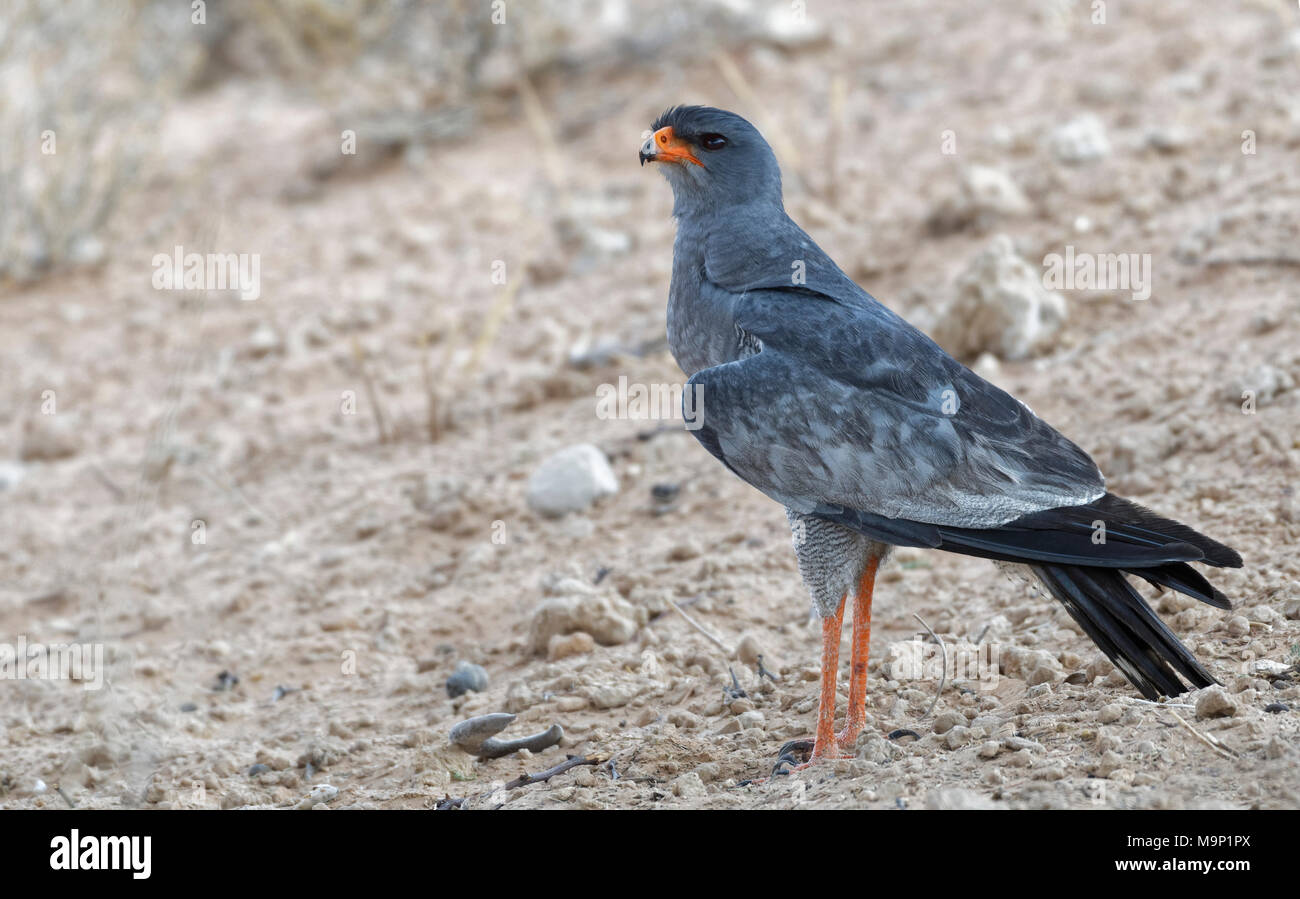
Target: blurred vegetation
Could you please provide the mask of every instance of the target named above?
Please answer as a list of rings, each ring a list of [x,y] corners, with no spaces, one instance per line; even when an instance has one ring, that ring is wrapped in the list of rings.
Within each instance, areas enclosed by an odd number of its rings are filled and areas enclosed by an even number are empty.
[[[97,264],[105,254],[104,230],[118,198],[146,173],[157,144],[157,131],[167,106],[192,91],[208,89],[229,76],[271,80],[352,113],[359,109],[411,115],[464,100],[491,29],[484,5],[465,2],[424,3],[365,0],[214,0],[198,7],[175,0],[10,0],[0,21],[0,283],[25,282],[66,266]]]
[[[149,181],[160,145],[159,132],[170,105],[235,78],[290,95],[303,105],[326,111],[340,126],[364,132],[371,145],[395,147],[458,136],[473,126],[479,98],[492,94],[508,98],[528,89],[521,81],[542,72],[574,73],[691,56],[745,40],[748,32],[771,24],[746,12],[749,0],[707,0],[685,5],[663,0],[633,4],[625,0],[508,0],[206,0],[8,0],[0,24],[0,285],[27,282],[61,268],[97,264],[105,257],[111,215],[124,193]]]
[[[152,132],[164,103],[192,78],[201,57],[198,47],[184,40],[141,40],[142,33],[157,34],[167,26],[158,4],[134,3],[108,4],[87,0],[10,0],[0,23],[0,281],[29,280],[66,263],[94,264],[105,254],[100,230],[149,149]]]

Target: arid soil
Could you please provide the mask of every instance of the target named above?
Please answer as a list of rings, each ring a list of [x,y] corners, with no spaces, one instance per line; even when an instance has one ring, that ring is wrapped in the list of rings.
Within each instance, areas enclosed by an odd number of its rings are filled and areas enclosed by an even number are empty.
[[[173,107],[157,136],[165,163],[124,198],[104,265],[7,291],[0,304],[0,640],[103,645],[104,689],[58,680],[0,681],[0,804],[9,807],[293,807],[324,783],[328,807],[431,808],[448,797],[478,808],[737,807],[1279,808],[1300,805],[1300,560],[1300,338],[1300,18],[1293,4],[1112,3],[1106,24],[1090,23],[1088,5],[948,3],[808,4],[826,40],[738,47],[730,55],[536,77],[534,103],[509,92],[485,96],[477,126],[462,139],[336,166],[337,123],[297,93],[234,77]],[[662,337],[673,236],[669,186],[635,161],[643,130],[672,102],[709,102],[750,116],[782,153],[789,211],[871,293],[920,326],[933,329],[970,262],[1001,233],[1036,270],[1047,253],[1150,253],[1153,290],[1144,301],[1116,288],[1064,291],[1069,316],[1055,340],[1021,361],[983,359],[978,368],[1094,455],[1113,489],[1239,549],[1247,565],[1209,576],[1238,606],[1229,612],[1140,588],[1224,687],[1224,696],[1144,703],[1056,604],[980,559],[900,550],[875,590],[867,727],[852,758],[759,783],[784,743],[814,728],[819,642],[781,508],[728,473],[675,422],[597,416],[599,384],[681,384]],[[607,454],[621,489],[586,511],[552,520],[529,510],[528,477],[556,449],[591,442]],[[260,255],[261,295],[152,289],[152,258],[175,248]],[[917,615],[954,651],[981,642],[999,659],[991,677],[940,681],[900,675],[897,654],[925,632]],[[471,715],[516,712],[505,738],[563,726],[560,745],[483,762],[448,744],[449,729]],[[1006,174],[1027,202],[986,207],[960,199],[970,165]],[[1100,121],[1109,144],[1093,158],[1066,162],[1052,135],[1087,114]],[[610,643],[548,639],[538,607],[549,600],[577,608],[570,624]],[[450,699],[443,683],[461,660],[484,666],[488,688]],[[507,781],[560,764],[568,754],[608,761],[508,791]]]

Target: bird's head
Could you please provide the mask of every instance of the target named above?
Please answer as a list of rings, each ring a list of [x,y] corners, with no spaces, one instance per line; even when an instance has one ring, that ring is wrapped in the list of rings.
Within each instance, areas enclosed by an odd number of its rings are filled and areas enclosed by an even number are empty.
[[[665,111],[654,123],[640,149],[640,162],[656,162],[674,190],[675,201],[674,214],[683,215],[757,201],[781,202],[780,170],[771,148],[756,128],[739,115],[716,108],[700,106],[676,106]]]

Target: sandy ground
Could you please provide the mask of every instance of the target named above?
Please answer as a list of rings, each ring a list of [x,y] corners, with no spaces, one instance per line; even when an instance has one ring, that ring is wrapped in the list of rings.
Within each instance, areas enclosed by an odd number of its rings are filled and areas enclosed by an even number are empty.
[[[312,106],[261,85],[230,81],[172,111],[160,136],[167,165],[125,201],[117,238],[102,270],[50,279],[0,299],[0,458],[9,460],[0,503],[0,627],[5,641],[102,643],[107,685],[19,679],[1,684],[0,803],[7,807],[291,807],[321,783],[338,788],[330,807],[429,808],[450,795],[477,807],[1296,807],[1300,685],[1254,666],[1262,658],[1289,666],[1298,654],[1300,412],[1297,266],[1300,24],[1293,5],[1111,4],[1111,22],[1091,26],[1082,6],[1058,22],[1031,2],[990,8],[950,1],[915,11],[910,4],[816,5],[836,37],[835,49],[751,47],[733,55],[762,106],[735,95],[710,60],[536,83],[557,142],[552,153],[513,99],[490,98],[471,137],[321,176],[337,134]],[[921,551],[899,553],[876,589],[868,725],[854,758],[756,785],[784,743],[813,729],[819,643],[780,508],[724,471],[679,425],[596,417],[598,384],[681,382],[661,341],[673,233],[667,184],[634,162],[642,130],[673,101],[732,106],[785,139],[788,208],[850,273],[891,307],[927,327],[953,292],[953,279],[1000,232],[1032,263],[1070,243],[1087,251],[1151,253],[1156,287],[1144,303],[1116,291],[1071,291],[1064,340],[1038,359],[1003,363],[991,376],[1095,456],[1113,488],[1240,549],[1247,566],[1212,578],[1240,607],[1229,614],[1168,595],[1152,602],[1225,687],[1235,714],[1198,719],[1193,696],[1168,709],[1140,701],[1059,608],[982,561]],[[587,441],[607,452],[622,488],[583,515],[544,520],[525,503],[527,476],[555,449]],[[151,258],[176,246],[261,254],[262,298],[151,289]],[[929,715],[938,680],[891,677],[891,648],[920,634],[918,614],[952,646],[982,638],[1001,659],[1000,677],[947,683]],[[533,646],[533,613],[544,600],[571,597],[633,626],[631,639],[552,660]],[[935,229],[932,218],[972,163],[1005,171],[1030,201],[1024,214]],[[469,716],[517,712],[507,737],[563,725],[561,745],[483,762],[448,745],[450,727]],[[1083,166],[1060,163],[1047,144],[1053,128],[1089,112],[1105,125],[1111,152]],[[517,790],[502,784],[561,762],[570,753],[613,760]],[[486,668],[488,689],[449,699],[443,683],[462,659]],[[675,601],[728,648],[758,647],[773,678],[724,653],[671,607]],[[1242,389],[1257,391],[1255,414],[1242,413]],[[1243,130],[1257,134],[1256,153],[1242,154]],[[943,131],[956,135],[956,155],[940,152]]]

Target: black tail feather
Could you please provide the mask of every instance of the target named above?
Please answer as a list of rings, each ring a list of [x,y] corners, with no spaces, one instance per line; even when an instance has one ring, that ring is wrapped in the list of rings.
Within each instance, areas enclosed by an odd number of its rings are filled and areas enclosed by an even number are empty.
[[[1162,517],[1135,503],[1108,493],[1090,504],[1062,507],[1027,515],[996,528],[983,529],[937,526],[939,548],[966,554],[1002,560],[1121,568],[1129,570],[1167,566],[1171,563],[1198,562],[1217,567],[1241,567],[1243,561],[1235,551],[1185,525]]]
[[[884,518],[877,514],[835,506],[818,506],[816,514],[893,545],[924,546],[1006,562],[1027,564],[1093,640],[1148,699],[1176,695],[1188,690],[1179,675],[1198,688],[1217,683],[1147,605],[1125,576],[1132,573],[1158,587],[1172,589],[1221,609],[1231,609],[1231,602],[1187,562],[1196,562],[1216,567],[1242,567],[1241,557],[1232,549],[1180,523],[1160,516],[1133,502],[1108,493],[1093,502],[1032,513],[995,528],[971,528]]]
[[[1232,603],[1226,596],[1211,585],[1207,579],[1189,565],[1182,563],[1174,563],[1153,568],[1135,568],[1128,571],[1141,577],[1157,587],[1169,588],[1221,609],[1229,611],[1232,607]]]
[[[1104,522],[1106,542],[1111,545],[1118,543],[1134,547],[1140,546],[1152,548],[1189,545],[1199,550],[1201,558],[1176,558],[1169,561],[1199,561],[1215,567],[1242,567],[1242,558],[1235,551],[1188,526],[1164,517],[1132,501],[1107,493],[1096,501],[1082,506],[1064,507],[1026,516],[1006,526],[1013,528],[1046,529],[1091,536],[1097,521]]]
[[[1189,689],[1177,677],[1181,673],[1196,689],[1218,683],[1197,661],[1146,603],[1119,570],[1100,568],[1035,565],[1032,570],[1105,654],[1148,699],[1177,695]]]

